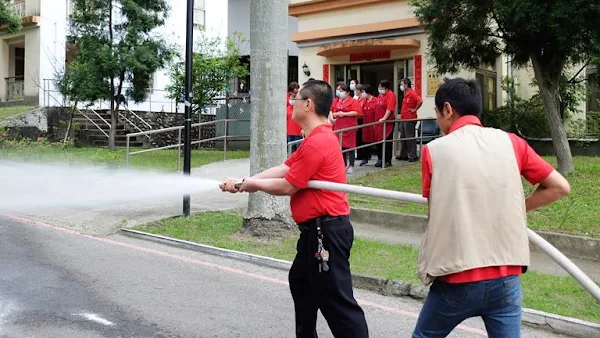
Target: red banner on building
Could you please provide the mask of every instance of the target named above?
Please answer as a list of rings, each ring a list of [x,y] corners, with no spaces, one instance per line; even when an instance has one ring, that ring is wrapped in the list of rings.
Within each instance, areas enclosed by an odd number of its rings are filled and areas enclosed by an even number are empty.
[[[364,53],[352,54],[350,54],[350,62],[368,61],[378,59],[390,59],[391,57],[391,51],[387,50],[389,51],[380,51]]]
[[[414,88],[419,96],[422,96],[422,55],[415,55],[414,58]]]
[[[327,83],[329,83],[329,80],[330,68],[329,64],[324,64],[323,67],[323,71],[322,80]]]

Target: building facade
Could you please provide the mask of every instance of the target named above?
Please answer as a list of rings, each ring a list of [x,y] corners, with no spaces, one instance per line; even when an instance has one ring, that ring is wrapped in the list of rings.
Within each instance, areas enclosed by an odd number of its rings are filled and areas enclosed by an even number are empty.
[[[8,34],[5,27],[0,27],[0,102],[10,102],[16,104],[23,102],[32,105],[43,105],[43,90],[46,80],[54,78],[56,71],[62,68],[65,62],[65,49],[68,0],[43,1],[39,0],[0,0],[7,1],[9,6],[16,14],[22,18],[23,30],[15,34]]]
[[[8,34],[0,26],[0,77],[0,104],[26,104],[44,106],[63,106],[63,99],[54,86],[53,81],[58,71],[64,68],[68,53],[66,42],[71,0],[0,0],[7,1],[12,9],[23,18],[23,30],[16,34]],[[201,35],[223,38],[232,37],[236,31],[248,39],[250,34],[250,0],[194,0],[194,33],[196,42]],[[155,74],[152,80],[149,97],[145,102],[138,104],[130,104],[129,109],[136,111],[173,112],[182,112],[184,106],[167,97],[165,89],[170,83],[170,69],[163,69]],[[155,32],[161,35],[176,46],[180,55],[185,55],[187,3],[181,0],[168,0],[171,9],[166,24]],[[295,43],[290,41],[288,46],[289,62],[289,77],[293,80],[297,80],[298,50]],[[235,82],[232,94],[239,92],[247,93],[250,88],[249,78]],[[297,31],[297,18],[289,17],[287,30],[290,36]],[[248,41],[241,51],[243,60],[249,63],[250,45]],[[104,109],[108,108],[107,102],[100,102],[93,108]]]
[[[298,32],[292,35],[292,41],[297,43],[299,51],[299,67],[306,65],[311,75],[300,74],[300,81],[304,81],[311,77],[323,79],[333,85],[339,81],[349,83],[351,79],[357,79],[360,83],[377,86],[380,81],[386,79],[392,83],[398,99],[397,110],[402,102],[402,93],[399,89],[401,78],[412,79],[413,87],[423,98],[424,102],[419,112],[419,118],[434,117],[434,99],[437,88],[444,75],[436,74],[432,63],[427,56],[428,36],[417,20],[408,0],[289,0],[289,14],[298,18]],[[483,66],[474,71],[464,71],[450,75],[477,79],[482,89],[484,110],[492,110],[504,104],[508,96],[502,89],[502,79],[507,76],[512,76],[519,82],[518,95],[523,98],[530,98],[537,90],[532,86],[533,72],[528,69],[513,69],[509,58],[500,56],[493,67]],[[586,103],[582,102],[582,112],[586,111]]]

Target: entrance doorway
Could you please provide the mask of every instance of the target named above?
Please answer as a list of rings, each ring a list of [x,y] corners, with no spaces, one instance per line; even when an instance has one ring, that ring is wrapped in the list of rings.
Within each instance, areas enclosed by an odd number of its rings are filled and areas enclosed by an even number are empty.
[[[388,80],[393,86],[394,72],[394,63],[375,63],[373,64],[365,64],[360,66],[360,74],[359,83],[364,84],[368,84],[371,86],[376,88],[382,80]]]

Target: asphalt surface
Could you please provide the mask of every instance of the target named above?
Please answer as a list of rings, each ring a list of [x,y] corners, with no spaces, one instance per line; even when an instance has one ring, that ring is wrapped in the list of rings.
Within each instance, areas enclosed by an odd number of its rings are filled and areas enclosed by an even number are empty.
[[[62,338],[111,337],[294,337],[293,305],[287,284],[286,272],[134,239],[120,235],[98,237],[42,223],[0,216],[0,337],[58,337]],[[367,316],[371,337],[410,337],[421,303],[404,298],[387,297],[357,289],[354,293],[363,306]],[[479,319],[472,319],[456,330],[450,337],[484,337],[483,324]],[[522,337],[560,337],[547,332],[524,327]],[[332,337],[323,319],[319,317],[319,337]]]

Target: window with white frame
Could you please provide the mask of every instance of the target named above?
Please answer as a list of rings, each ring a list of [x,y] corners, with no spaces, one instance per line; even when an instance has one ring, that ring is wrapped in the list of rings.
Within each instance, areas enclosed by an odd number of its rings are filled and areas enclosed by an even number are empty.
[[[591,67],[586,68],[587,78],[587,105],[586,110],[589,112],[593,112],[600,113],[600,86],[598,86],[598,77],[600,74],[597,68]]]
[[[204,31],[205,27],[206,14],[205,7],[205,0],[195,0],[194,2],[193,25],[195,29]]]

